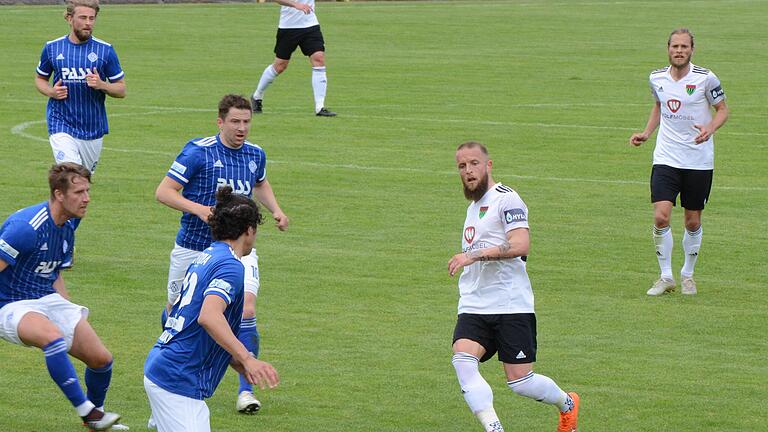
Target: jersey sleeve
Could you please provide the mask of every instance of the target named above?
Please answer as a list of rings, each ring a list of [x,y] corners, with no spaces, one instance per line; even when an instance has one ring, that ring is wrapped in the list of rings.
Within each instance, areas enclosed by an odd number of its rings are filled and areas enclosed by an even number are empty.
[[[12,221],[8,223],[0,236],[0,259],[12,266],[16,264],[20,256],[33,250],[36,243],[36,235],[34,230],[29,223],[22,221]]]
[[[125,74],[121,67],[118,57],[114,48],[110,47],[108,54],[107,60],[105,64],[105,75],[110,82],[114,82],[123,79]]]
[[[520,228],[529,228],[528,221],[528,208],[516,192],[504,193],[503,196],[500,200],[498,209],[499,213],[499,217],[504,227],[505,232]]]
[[[650,91],[653,97],[655,102],[660,102],[660,99],[657,93],[656,88],[653,84],[653,82],[651,78],[649,78],[649,85]]]
[[[266,178],[266,168],[267,162],[266,153],[262,150],[260,150],[262,163],[260,163],[255,174],[257,184],[258,183],[262,183]]]
[[[53,67],[51,63],[49,53],[48,53],[50,44],[47,44],[43,47],[41,55],[40,60],[36,69],[37,74],[43,77],[50,77],[53,71]]]
[[[710,104],[711,105],[715,105],[725,100],[726,98],[720,82],[716,75],[711,72],[707,76],[706,82],[705,84],[706,96]]]
[[[210,295],[215,295],[223,299],[228,305],[232,303],[237,296],[241,294],[243,290],[244,270],[242,263],[238,261],[228,261],[215,270],[211,277],[211,281],[205,288],[203,292],[203,297]]]
[[[200,169],[202,165],[203,156],[201,153],[201,148],[190,141],[183,149],[182,152],[178,155],[168,171],[166,176],[174,180],[183,185],[187,185],[190,181]]]

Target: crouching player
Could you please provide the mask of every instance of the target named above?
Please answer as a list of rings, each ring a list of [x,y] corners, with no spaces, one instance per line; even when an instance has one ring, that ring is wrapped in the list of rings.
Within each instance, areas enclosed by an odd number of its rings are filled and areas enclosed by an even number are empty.
[[[103,344],[87,320],[88,308],[70,302],[60,270],[70,267],[75,238],[74,234],[80,219],[84,217],[90,200],[89,194],[91,173],[83,166],[68,162],[52,167],[49,172],[50,197],[48,201],[17,211],[8,218],[0,228],[0,337],[12,343],[39,348],[43,351],[47,369],[51,377],[75,408],[85,426],[92,430],[108,430],[118,422],[120,415],[102,410],[111,379],[113,357]],[[83,391],[75,369],[67,353],[85,363],[85,380],[87,396]]]

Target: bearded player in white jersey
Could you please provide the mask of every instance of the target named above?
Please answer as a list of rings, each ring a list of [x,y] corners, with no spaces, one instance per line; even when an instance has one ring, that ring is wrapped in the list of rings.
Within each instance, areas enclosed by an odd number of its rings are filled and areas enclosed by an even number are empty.
[[[492,163],[485,146],[471,140],[460,145],[456,153],[457,166],[463,185],[465,197],[472,202],[468,208],[462,238],[462,252],[453,256],[448,263],[449,274],[453,276],[463,268],[459,281],[458,317],[453,337],[453,353],[452,361],[465,401],[487,432],[503,432],[503,427],[493,407],[492,389],[479,372],[479,363],[492,358],[498,351],[498,359],[502,362],[508,385],[514,393],[555,406],[561,412],[557,432],[576,432],[580,397],[574,392],[566,393],[550,378],[533,372],[537,346],[533,291],[525,267],[530,244],[527,207],[518,194],[509,187],[494,181],[491,174]]]
[[[653,166],[651,176],[651,197],[654,207],[654,222],[653,237],[661,273],[659,278],[646,293],[655,297],[674,290],[676,283],[672,272],[671,255],[673,248],[673,239],[669,220],[678,195],[684,211],[685,230],[682,241],[685,259],[681,272],[681,293],[691,295],[698,293],[693,277],[694,269],[702,241],[701,215],[710,193],[714,166],[714,134],[727,120],[729,111],[725,101],[726,97],[717,76],[707,69],[692,64],[691,59],[694,49],[694,37],[687,28],[673,30],[668,40],[669,66],[653,71],[650,75],[650,86],[655,102],[644,130],[631,136],[629,145],[640,146],[659,127],[653,158]],[[712,117],[712,107],[716,113]]]

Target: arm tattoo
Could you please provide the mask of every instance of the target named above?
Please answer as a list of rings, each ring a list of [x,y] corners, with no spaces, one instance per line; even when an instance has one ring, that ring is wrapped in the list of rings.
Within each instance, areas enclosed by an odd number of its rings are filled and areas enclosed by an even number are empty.
[[[509,256],[506,256],[512,248],[511,244],[506,240],[498,246],[499,256],[486,256],[482,255],[482,250],[479,249],[468,252],[467,255],[469,258],[478,260],[479,261],[495,261],[513,258]]]

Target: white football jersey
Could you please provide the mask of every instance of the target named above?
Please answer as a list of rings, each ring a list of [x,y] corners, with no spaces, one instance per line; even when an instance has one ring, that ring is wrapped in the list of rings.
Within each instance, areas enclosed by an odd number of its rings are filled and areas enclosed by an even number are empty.
[[[696,144],[694,138],[701,132],[693,125],[707,125],[712,119],[712,106],[726,99],[719,80],[713,72],[690,63],[690,69],[687,75],[678,81],[674,80],[669,72],[670,66],[651,72],[649,80],[651,91],[656,101],[660,102],[660,124],[652,163],[685,169],[709,170],[714,168],[714,146],[713,137],[700,144]]]
[[[314,12],[315,4],[315,0],[293,0],[297,3],[306,4],[310,6],[313,10],[308,14],[306,14],[300,10],[289,6],[281,6],[281,12],[280,19],[278,27],[282,29],[302,28],[306,28],[318,25],[320,24]]]
[[[526,263],[520,256],[515,258],[496,261],[479,261],[465,267],[459,279],[459,295],[458,313],[491,314],[534,313],[534,297],[526,269]],[[514,229],[528,229],[528,209],[518,194],[510,188],[500,183],[495,183],[479,201],[471,203],[468,208],[462,238],[462,252],[473,250],[494,247],[506,241],[506,233]]]

